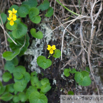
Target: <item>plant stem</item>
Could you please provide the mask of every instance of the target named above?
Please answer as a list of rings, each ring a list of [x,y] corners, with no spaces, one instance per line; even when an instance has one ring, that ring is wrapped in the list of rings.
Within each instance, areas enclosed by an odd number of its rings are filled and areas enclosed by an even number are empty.
[[[68,11],[71,13],[76,15],[79,16],[81,14],[78,14],[72,11],[66,7],[58,0],[56,0],[58,3]]]

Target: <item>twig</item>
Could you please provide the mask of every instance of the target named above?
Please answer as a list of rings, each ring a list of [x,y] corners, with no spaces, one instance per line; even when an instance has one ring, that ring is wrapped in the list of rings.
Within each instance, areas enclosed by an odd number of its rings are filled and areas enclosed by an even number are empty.
[[[5,30],[3,24],[3,22],[0,14],[0,18],[1,22],[0,25],[3,30],[5,38],[6,44],[7,46],[7,39],[5,34],[7,34],[7,35],[14,43],[14,44],[18,45],[17,44],[10,36]]]

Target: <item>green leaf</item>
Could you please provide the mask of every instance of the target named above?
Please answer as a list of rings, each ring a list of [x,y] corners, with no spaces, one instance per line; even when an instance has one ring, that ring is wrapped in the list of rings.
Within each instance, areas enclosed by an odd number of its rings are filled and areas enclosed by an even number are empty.
[[[53,57],[58,58],[60,58],[61,54],[61,51],[58,49],[56,49],[54,53]]]
[[[47,17],[51,17],[53,14],[53,9],[54,8],[50,7],[49,8],[45,15]]]
[[[30,80],[30,74],[27,72],[26,71],[24,75],[23,73],[23,78],[22,79],[18,79],[14,78],[15,83],[16,82],[19,82],[26,81],[27,84]]]
[[[2,76],[2,78],[4,82],[8,82],[12,77],[12,76],[9,72],[5,72]]]
[[[18,49],[16,50],[14,51],[16,52],[7,51],[3,53],[3,58],[4,58],[8,61],[9,61],[15,58],[20,52],[20,50]]]
[[[37,8],[33,7],[34,8],[31,8],[29,13],[29,17],[32,22],[37,24],[40,23],[41,19],[41,17],[39,15],[38,17],[39,11]]]
[[[19,56],[22,56],[27,49],[29,45],[29,36],[27,35],[25,37],[22,37],[23,38],[17,39],[15,41],[19,45],[15,45],[13,42],[8,44],[10,44],[10,47],[14,52],[17,48],[21,48],[22,47],[22,48],[19,54]],[[22,46],[23,46],[23,47]]]
[[[13,97],[13,95],[7,92],[3,94],[0,98],[1,100],[6,101],[10,101]]]
[[[3,86],[1,80],[0,83],[0,95],[3,94],[6,88],[7,87]]]
[[[76,71],[75,76],[74,78],[77,83],[80,83],[83,79],[83,75],[79,72],[77,72]]]
[[[30,103],[48,103],[48,99],[47,98],[44,94],[40,94],[39,92],[35,92],[31,93],[31,94],[29,99]]]
[[[42,4],[39,4],[41,5],[37,7],[43,11],[48,9],[50,4],[49,5],[49,1],[48,0],[44,0]]]
[[[11,10],[14,8],[16,11],[18,8],[18,6],[17,5],[13,5],[8,9]]]
[[[18,8],[17,12],[18,10],[18,16],[23,17],[27,17],[25,16],[29,13],[29,9],[27,5],[22,5]]]
[[[43,56],[39,56],[37,59],[37,63],[41,68],[45,69],[51,66],[52,63],[50,59],[47,59]]]
[[[68,95],[74,95],[74,92],[72,91],[68,91]]]
[[[81,73],[83,77],[88,76],[89,76],[89,73],[86,71],[81,71]]]
[[[73,69],[69,72],[71,73],[72,73],[72,74],[77,72],[75,68],[71,68]]]
[[[18,95],[14,95],[13,100],[13,101],[17,103],[18,101],[19,103],[19,99]]]
[[[79,82],[79,85],[84,86],[89,86],[91,84],[91,80],[89,76],[85,76],[81,82]]]
[[[36,83],[36,87],[37,89],[41,89],[42,84],[41,83],[40,81]]]
[[[16,29],[12,31],[12,34],[14,38],[18,39],[22,37],[27,34],[27,27],[24,23],[20,22],[16,24],[18,25],[17,26]]]
[[[37,82],[39,82],[39,81],[38,77],[34,76],[35,77],[31,77],[31,84],[32,86],[36,86]]]
[[[6,61],[6,64],[4,65],[4,69],[10,71],[8,72],[13,73],[14,68],[15,70],[15,65],[10,61]]]
[[[8,34],[15,42],[15,38],[12,36],[12,32],[8,32]],[[9,43],[13,42],[8,36],[7,40]]]
[[[29,87],[26,92],[26,96],[29,98],[31,93],[35,92],[34,93],[37,91],[37,90],[35,86],[29,86]]]
[[[34,7],[30,9],[29,13],[29,17],[32,18],[38,15],[39,13],[39,9],[38,9],[35,7]]]
[[[46,84],[41,87],[41,91],[39,92],[46,93],[51,89],[50,83],[48,83]]]
[[[75,77],[74,78],[79,85],[84,86],[89,86],[91,84],[91,80],[89,76],[89,73],[85,71],[83,71],[75,73]]]
[[[16,56],[13,60],[10,61],[15,65],[13,66],[17,66],[19,62]]]
[[[22,101],[20,102],[25,102],[27,99],[27,97],[25,93],[24,92],[20,92],[22,93],[19,93],[19,99]]]
[[[63,74],[67,77],[69,77],[71,69],[69,68],[70,69],[65,68]]]
[[[42,39],[43,37],[43,33],[40,31],[39,30],[36,34],[36,29],[32,28],[30,31],[31,35],[36,38],[38,39]]]
[[[22,3],[23,4],[27,5],[31,8],[32,7],[36,7],[38,3],[37,4],[37,0],[27,0]]]
[[[41,17],[40,16],[36,16],[30,20],[32,21],[32,22],[36,24],[39,24],[41,20]]]
[[[43,85],[47,85],[45,84],[49,83],[49,79],[45,78],[44,77],[41,81],[42,86]]]
[[[7,22],[6,24],[6,28],[9,30],[15,30],[17,27],[17,23],[15,21],[13,26],[10,25],[10,22]]]
[[[5,23],[7,19],[7,15],[4,13],[2,13],[0,14],[2,19],[3,25]],[[1,24],[1,20],[0,18],[0,22]]]
[[[27,82],[25,80],[21,82],[16,82],[14,85],[14,90],[18,92],[23,92],[27,85]]]
[[[37,76],[37,72],[35,71],[34,70],[31,74],[31,78],[33,76]]]
[[[86,67],[86,71],[90,73],[90,68],[88,67]]]
[[[8,84],[6,87],[7,92],[13,93],[14,92],[14,88],[13,85],[15,84]]]
[[[30,75],[27,71],[24,75],[23,79],[28,83],[30,80]]]
[[[17,66],[14,70],[13,72],[14,78],[18,79],[22,79],[24,74],[26,73],[26,70],[24,66]]]

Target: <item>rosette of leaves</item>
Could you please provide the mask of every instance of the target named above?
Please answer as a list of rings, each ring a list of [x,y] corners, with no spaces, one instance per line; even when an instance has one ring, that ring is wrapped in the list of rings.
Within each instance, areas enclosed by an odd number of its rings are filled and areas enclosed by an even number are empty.
[[[89,74],[89,72],[85,71],[80,71],[82,72],[77,72],[75,73],[75,77],[74,78],[77,83],[82,86],[89,86],[91,84],[91,80]]]

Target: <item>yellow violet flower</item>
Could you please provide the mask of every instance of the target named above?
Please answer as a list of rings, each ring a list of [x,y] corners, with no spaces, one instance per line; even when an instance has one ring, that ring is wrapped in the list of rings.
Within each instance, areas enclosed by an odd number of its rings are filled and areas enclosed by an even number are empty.
[[[49,53],[52,54],[53,54],[54,50],[56,49],[55,45],[52,46],[48,45],[47,50],[49,50]]]
[[[16,16],[17,10],[16,11],[13,7],[12,11],[10,10],[8,10],[9,16]]]
[[[18,20],[17,19],[17,17],[15,15],[14,17],[13,16],[6,18],[10,21],[10,25],[13,26],[14,25],[14,21]]]

